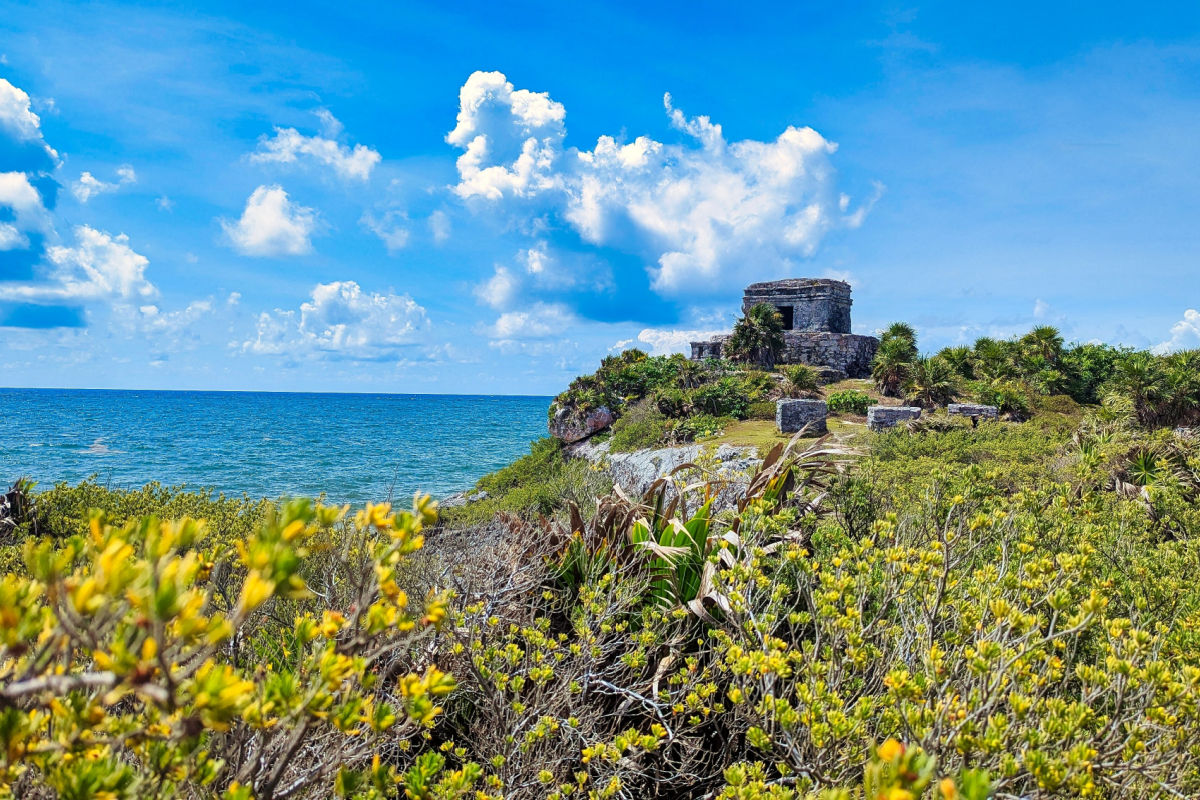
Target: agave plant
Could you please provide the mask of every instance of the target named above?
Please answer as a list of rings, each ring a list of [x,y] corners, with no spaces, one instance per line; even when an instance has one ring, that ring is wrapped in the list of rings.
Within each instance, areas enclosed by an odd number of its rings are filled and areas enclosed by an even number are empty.
[[[617,485],[610,494],[597,499],[596,512],[586,521],[575,503],[569,504],[565,520],[542,520],[540,538],[549,540],[557,554],[549,560],[553,575],[573,590],[613,569],[632,570],[647,580],[646,601],[663,612],[680,607],[711,624],[728,606],[728,601],[714,589],[716,563],[732,566],[742,556],[741,513],[727,530],[718,531],[714,523],[713,508],[719,487],[713,480],[677,490],[670,480],[676,473],[697,467],[687,463],[650,485],[640,500],[631,499]],[[823,437],[799,449],[804,440],[798,434],[787,445],[779,444],[769,452],[737,503],[739,513],[755,501],[773,508],[789,506],[797,509],[801,518],[823,512],[822,504],[833,478],[844,471],[853,452]],[[700,492],[705,499],[693,513],[687,513],[685,497],[692,492]],[[779,546],[780,541],[761,543],[769,550]]]
[[[1127,457],[1125,468],[1130,483],[1141,487],[1154,485],[1160,482],[1169,472],[1167,461],[1156,448],[1148,447],[1139,447]]]

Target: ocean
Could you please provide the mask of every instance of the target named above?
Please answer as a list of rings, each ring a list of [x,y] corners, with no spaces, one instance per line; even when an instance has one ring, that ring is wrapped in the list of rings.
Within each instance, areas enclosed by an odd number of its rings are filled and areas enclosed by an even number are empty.
[[[21,476],[33,478],[44,488],[59,482],[75,483],[93,476],[111,488],[133,488],[152,482],[254,497],[315,496],[324,492],[331,502],[359,504],[391,497],[406,504],[417,490],[440,497],[472,487],[478,478],[505,465],[527,452],[530,441],[545,436],[549,397],[24,389],[0,389],[0,479],[7,486]]]

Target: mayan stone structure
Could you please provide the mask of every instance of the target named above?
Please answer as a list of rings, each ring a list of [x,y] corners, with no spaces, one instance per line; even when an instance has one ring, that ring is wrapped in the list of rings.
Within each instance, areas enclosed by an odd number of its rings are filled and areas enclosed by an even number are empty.
[[[847,283],[835,280],[801,278],[751,284],[743,293],[742,314],[758,303],[773,304],[783,319],[785,345],[781,363],[800,363],[829,368],[848,377],[868,377],[878,341],[875,337],[851,334],[851,290]],[[721,335],[706,341],[691,343],[691,359],[721,358],[729,335]]]
[[[776,402],[776,426],[781,433],[793,433],[806,429],[813,435],[826,433],[828,409],[826,401],[810,399],[782,399]]]

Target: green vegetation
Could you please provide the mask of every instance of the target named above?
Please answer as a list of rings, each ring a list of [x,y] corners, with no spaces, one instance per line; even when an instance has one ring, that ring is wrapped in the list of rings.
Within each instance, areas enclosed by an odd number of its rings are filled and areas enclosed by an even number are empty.
[[[1146,426],[1165,425],[1193,425],[1200,421],[1200,350],[1161,355],[1098,344],[1065,345],[1062,337],[1053,326],[1038,326],[1022,337],[1004,340],[981,337],[971,347],[959,346],[946,348],[935,355],[923,358],[918,355],[915,331],[905,323],[896,323],[883,332],[873,367],[873,379],[884,396],[903,397],[906,402],[934,408],[961,397],[998,407],[1008,419],[1027,420],[1046,397],[1065,396],[1080,404],[1096,404],[1109,394],[1119,394],[1131,400],[1140,423]]]
[[[782,353],[785,342],[782,317],[774,306],[764,303],[759,303],[750,308],[746,314],[735,322],[731,335],[725,346],[728,357],[737,362],[752,364],[769,369],[773,368]]]
[[[613,448],[619,451],[684,442],[719,431],[721,423],[765,414],[762,404],[781,396],[780,381],[770,373],[748,366],[720,360],[693,362],[680,355],[652,357],[634,348],[604,359],[596,373],[578,378],[556,398],[552,408],[567,407],[584,411],[603,406],[610,408],[619,416],[613,427]]]
[[[19,797],[421,798],[577,797],[914,798],[1195,796],[1200,790],[1200,528],[1200,439],[1142,425],[1134,400],[1115,394],[1086,412],[1062,397],[1044,402],[1031,423],[969,423],[936,415],[922,428],[859,436],[853,454],[822,440],[775,449],[732,505],[716,510],[711,489],[698,485],[681,498],[665,479],[636,499],[584,482],[568,497],[541,502],[570,464],[554,441],[536,442],[530,455],[481,481],[491,501],[516,509],[521,496],[540,512],[433,529],[434,509],[422,498],[406,513],[374,505],[357,514],[299,501],[279,507],[160,489],[112,493],[92,483],[25,495],[0,547],[12,568],[0,583],[0,792]],[[156,521],[179,508],[213,513],[220,525]]]
[[[786,379],[785,390],[789,397],[804,398],[818,398],[821,394],[821,381],[817,371],[813,366],[802,364],[784,366],[782,371]]]
[[[834,392],[828,396],[827,403],[829,413],[846,413],[858,415],[865,415],[870,405],[874,403],[873,399],[866,393],[852,389]]]
[[[11,491],[0,522],[0,797],[125,800],[146,797],[218,798],[222,800],[701,797],[741,800],[1200,797],[1200,435],[1171,426],[1197,423],[1196,353],[1161,356],[1089,345],[1068,348],[1051,328],[1008,342],[985,340],[922,360],[899,324],[884,338],[898,360],[876,377],[904,376],[896,391],[933,398],[949,370],[957,392],[1003,399],[1024,422],[971,422],[934,412],[910,428],[832,439],[781,444],[771,422],[717,415],[738,407],[745,417],[783,388],[773,375],[728,364],[622,354],[573,387],[575,403],[611,403],[622,413],[612,432],[613,448],[717,434],[770,449],[744,486],[704,481],[700,467],[656,482],[639,498],[613,488],[603,473],[550,438],[477,485],[486,498],[439,516],[427,497],[403,512],[375,504],[355,513],[304,500],[275,504],[164,489],[112,492],[95,483]],[[851,412],[869,395],[847,381],[829,396]]]

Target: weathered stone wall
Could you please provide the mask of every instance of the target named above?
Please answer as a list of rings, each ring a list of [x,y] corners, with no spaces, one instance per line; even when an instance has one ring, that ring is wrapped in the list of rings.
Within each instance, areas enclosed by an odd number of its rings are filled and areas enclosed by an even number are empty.
[[[776,422],[778,430],[783,433],[796,433],[807,427],[807,432],[814,435],[827,433],[827,403],[821,400],[805,399],[783,399],[776,402]]]
[[[806,364],[831,367],[845,373],[848,377],[861,378],[870,376],[871,364],[878,346],[878,341],[875,337],[852,334],[821,332],[813,333],[792,331],[785,334],[785,346],[781,361],[790,364]]]
[[[947,406],[947,413],[952,416],[962,416],[981,419],[996,420],[999,418],[999,411],[998,407],[989,405],[962,403],[952,403]]]
[[[789,307],[793,308],[791,330],[817,332],[851,333],[851,292],[849,284],[831,279],[787,279],[778,281],[751,284],[744,292],[742,311],[743,315],[756,304],[765,303],[779,307]]]
[[[921,407],[909,406],[870,406],[868,410],[867,419],[868,428],[873,431],[879,431],[894,427],[904,421],[919,419],[922,412]]]
[[[805,364],[829,367],[844,373],[846,377],[861,378],[870,376],[871,364],[878,346],[878,339],[870,336],[824,332],[787,331],[785,335],[785,346],[779,363],[788,364]],[[730,335],[721,335],[705,341],[691,343],[691,359],[722,358],[724,345],[729,339]]]

